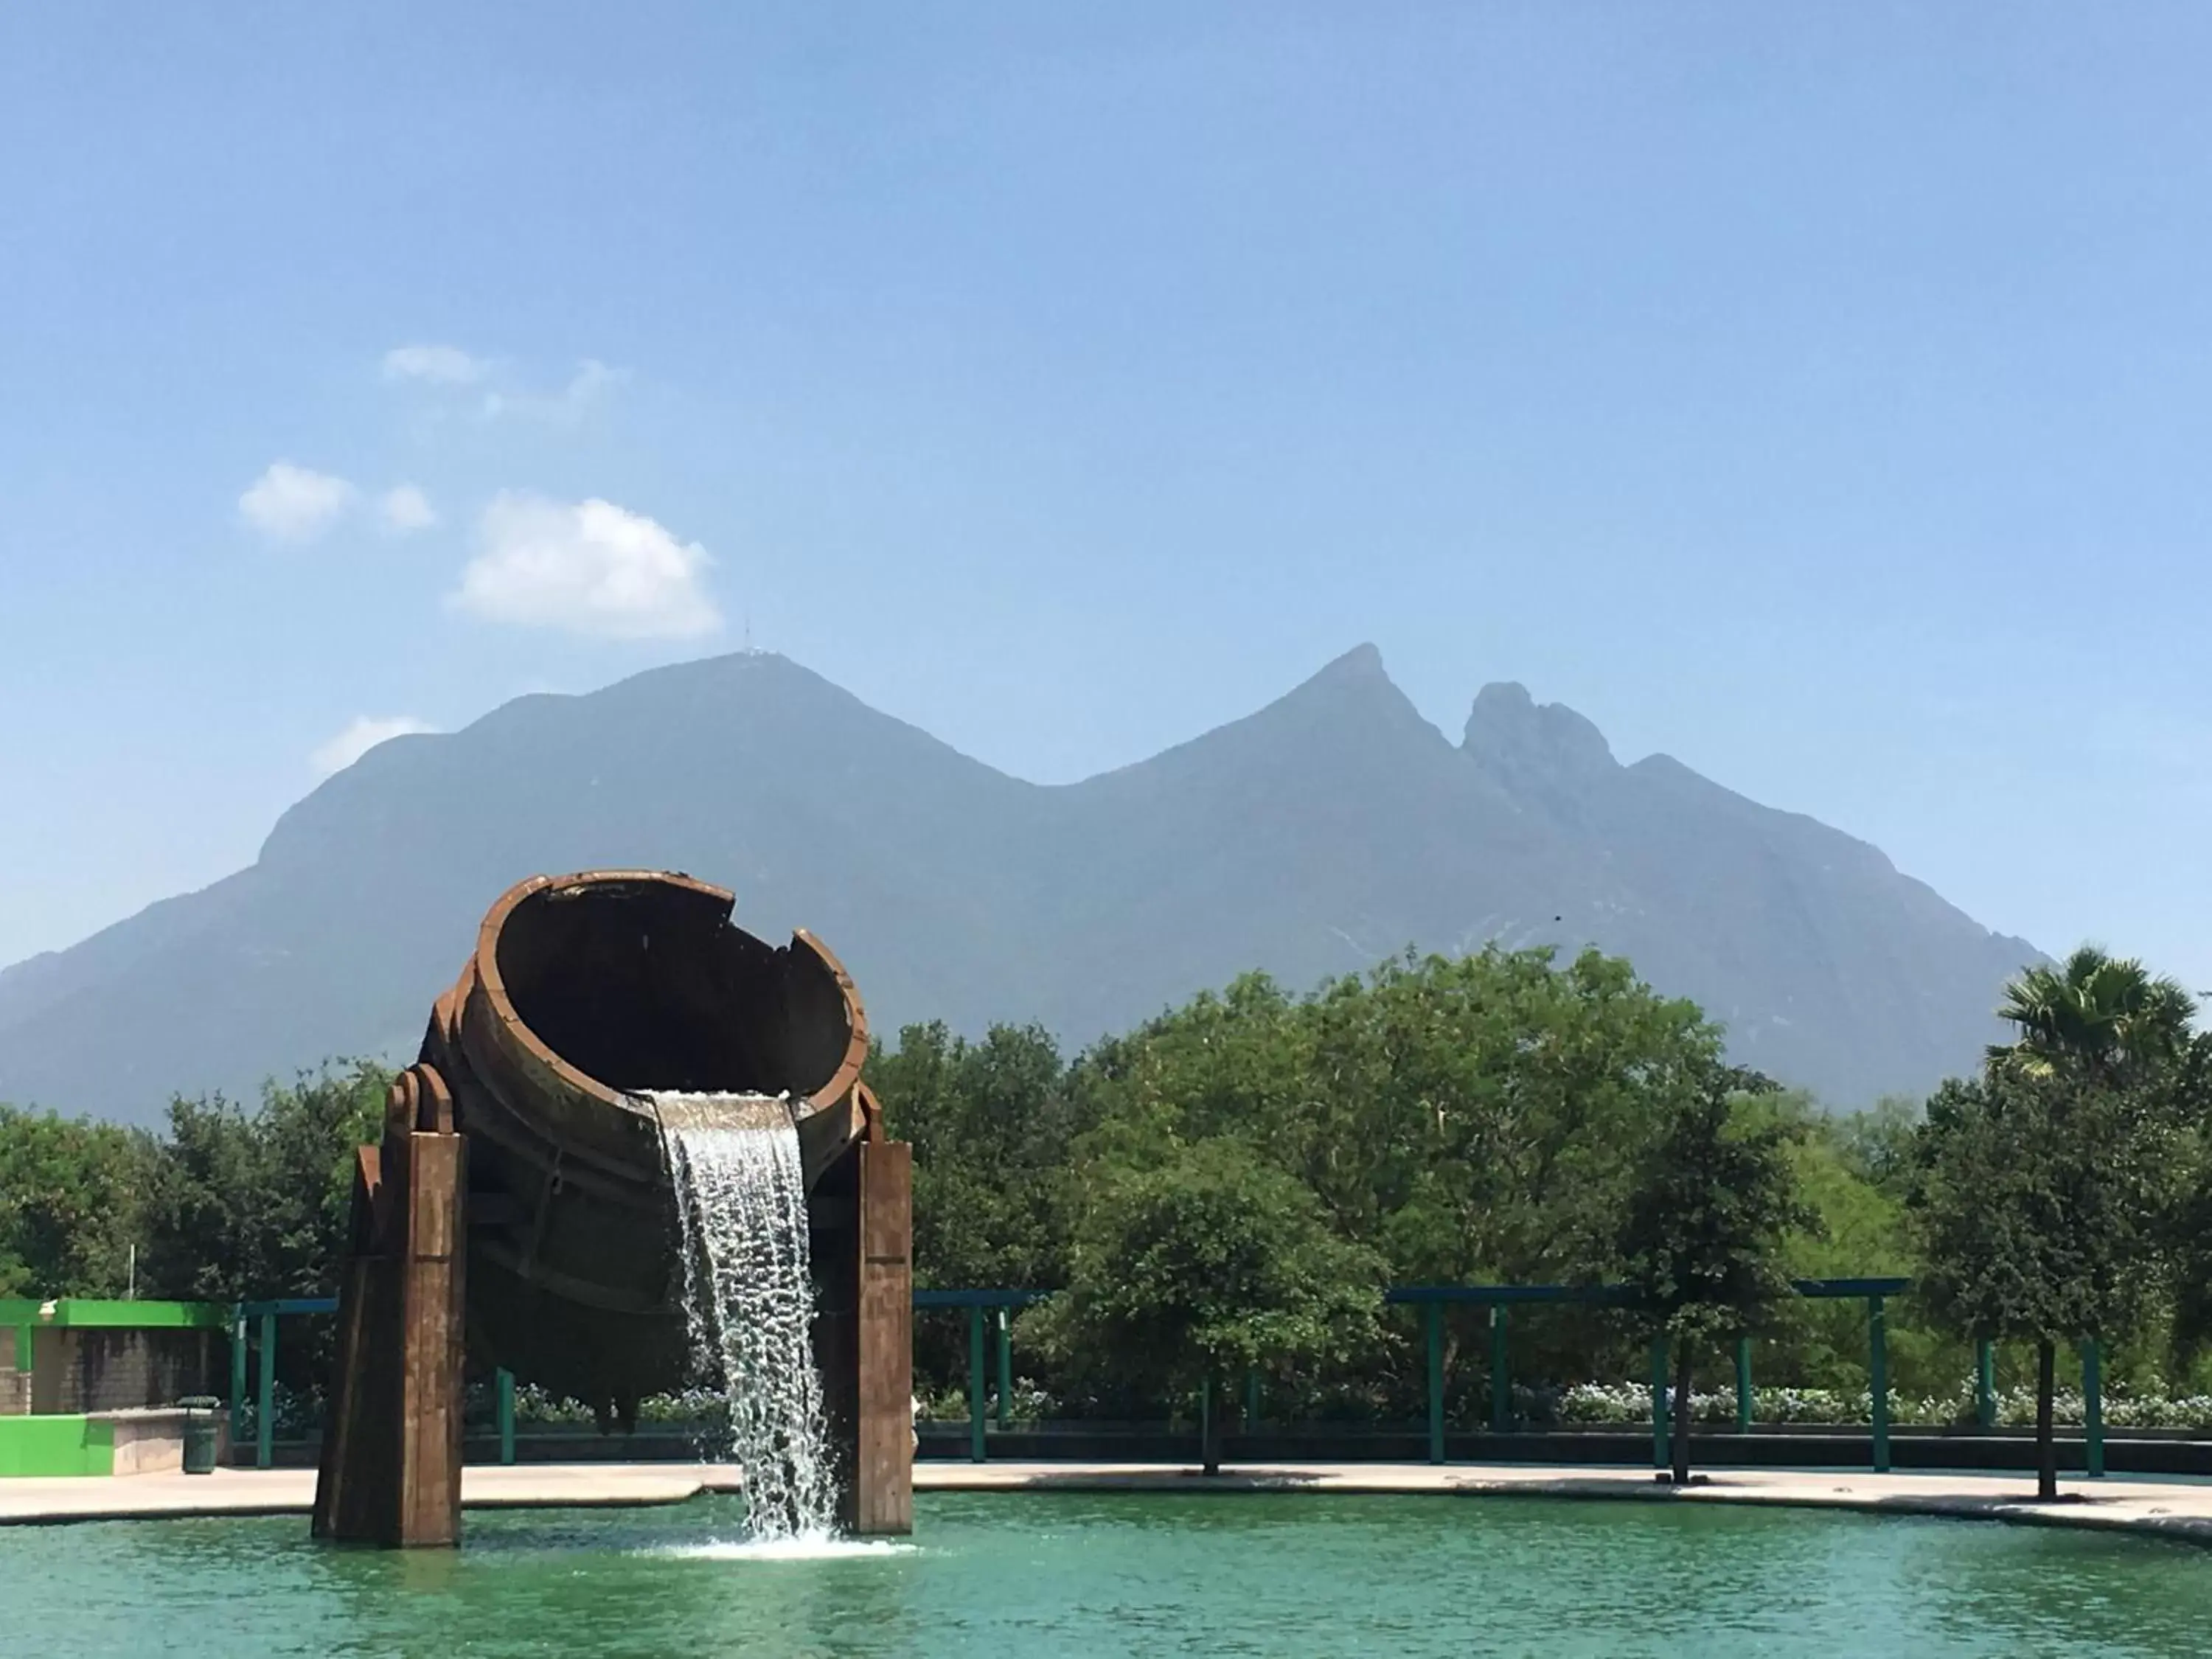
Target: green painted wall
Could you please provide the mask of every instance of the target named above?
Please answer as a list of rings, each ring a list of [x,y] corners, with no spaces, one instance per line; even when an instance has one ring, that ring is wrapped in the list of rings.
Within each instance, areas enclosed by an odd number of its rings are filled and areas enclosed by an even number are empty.
[[[0,1298],[0,1326],[48,1325],[52,1327],[155,1329],[195,1328],[228,1329],[234,1311],[226,1305],[216,1304],[79,1298],[63,1298],[53,1304],[52,1316],[40,1318],[41,1302],[27,1298]]]
[[[113,1425],[82,1416],[46,1415],[0,1417],[0,1478],[33,1476],[107,1476],[113,1473]]]

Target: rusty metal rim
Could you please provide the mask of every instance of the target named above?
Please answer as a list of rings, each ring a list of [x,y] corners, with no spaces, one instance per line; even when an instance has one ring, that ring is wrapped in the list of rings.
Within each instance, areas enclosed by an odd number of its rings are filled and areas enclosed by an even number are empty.
[[[632,1097],[587,1075],[565,1060],[532,1030],[512,1006],[497,963],[497,941],[507,920],[522,902],[544,890],[623,881],[659,884],[686,888],[720,902],[726,921],[736,903],[734,892],[678,872],[647,870],[597,870],[558,876],[538,875],[517,883],[496,901],[481,924],[473,959],[477,981],[495,1019],[544,1061],[564,1083],[600,1103],[637,1116],[649,1116]],[[802,928],[793,933],[793,945],[804,945],[836,981],[845,1006],[850,1034],[847,1052],[830,1079],[805,1097],[815,1111],[836,1105],[853,1088],[866,1055],[868,1039],[866,1018],[849,975],[827,945]]]
[[[846,1053],[833,1076],[808,1098],[818,1109],[845,1100],[856,1085],[869,1048],[869,1033],[866,1013],[849,974],[830,948],[809,931],[803,928],[793,930],[793,945],[805,945],[835,979],[848,1015],[849,1036]]]

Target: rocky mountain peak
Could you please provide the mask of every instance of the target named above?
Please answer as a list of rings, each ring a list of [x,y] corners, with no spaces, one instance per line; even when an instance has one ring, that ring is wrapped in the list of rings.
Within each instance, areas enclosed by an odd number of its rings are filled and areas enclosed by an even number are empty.
[[[1512,681],[1486,684],[1476,697],[1466,726],[1462,746],[1468,756],[1506,779],[1524,782],[1568,781],[1615,770],[1618,765],[1604,736],[1593,722],[1562,703],[1537,704],[1525,687]]]

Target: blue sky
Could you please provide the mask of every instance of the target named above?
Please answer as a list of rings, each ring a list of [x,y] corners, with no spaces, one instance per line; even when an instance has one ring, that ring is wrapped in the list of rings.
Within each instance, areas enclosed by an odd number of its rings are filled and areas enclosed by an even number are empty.
[[[2212,988],[2212,591],[2205,444],[2212,393],[2212,13],[2198,6],[1149,5],[53,7],[0,12],[0,963],[54,945],[240,866],[361,721],[455,727],[525,690],[577,690],[753,637],[999,767],[1049,781],[1126,763],[1250,709],[1363,639],[1453,736],[1480,683],[1512,678],[1595,719],[1625,759],[1663,749],[1740,791],[1862,834],[1979,919],[2056,950],[2092,936]]]

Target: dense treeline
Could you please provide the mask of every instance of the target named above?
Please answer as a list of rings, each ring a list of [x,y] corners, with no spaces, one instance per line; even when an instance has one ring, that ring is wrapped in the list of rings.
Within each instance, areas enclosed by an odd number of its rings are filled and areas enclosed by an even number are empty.
[[[1933,1098],[1836,1116],[1723,1061],[1720,1033],[1692,1005],[1658,997],[1618,960],[1492,950],[1459,960],[1407,958],[1299,998],[1252,975],[1064,1063],[1044,1031],[1003,1028],[969,1042],[935,1025],[909,1029],[872,1070],[899,1132],[917,1144],[917,1267],[935,1285],[1066,1287],[1016,1328],[1024,1382],[1062,1413],[1146,1413],[1249,1367],[1267,1374],[1270,1414],[1413,1418],[1425,1387],[1414,1316],[1374,1296],[1382,1283],[1543,1282],[1628,1285],[1629,1305],[1513,1310],[1514,1414],[1533,1421],[1588,1403],[1587,1379],[1642,1379],[1649,1336],[1669,1336],[1685,1395],[1735,1334],[1756,1333],[1761,1382],[1864,1399],[1869,1349],[1863,1304],[1791,1296],[1790,1278],[1913,1275],[1925,1288],[1888,1310],[1889,1378],[1900,1396],[1948,1421],[1969,1416],[1975,1340],[1998,1343],[2000,1389],[2038,1385],[2046,1424],[2079,1339],[2098,1338],[2116,1395],[2197,1392],[2198,1337],[2212,1324],[2212,1150],[2206,1146],[2208,1039],[2192,1030],[2192,998],[2095,951],[2021,977],[2004,1009],[2020,1038]],[[1480,1310],[1449,1322],[1454,1412],[1478,1421],[1488,1410]],[[966,1381],[965,1345],[954,1317],[923,1321],[917,1358],[925,1378],[948,1393]]]
[[[161,1134],[0,1104],[0,1296],[139,1297],[216,1301],[329,1293],[344,1234],[353,1148],[380,1133],[388,1073],[374,1065],[357,1064],[300,1078],[289,1088],[270,1085],[257,1108],[216,1097],[173,1100]]]
[[[1413,1418],[1425,1387],[1415,1311],[1382,1302],[1389,1284],[1545,1282],[1621,1287],[1613,1304],[1513,1310],[1514,1414],[1535,1423],[1589,1405],[1589,1382],[1640,1380],[1653,1336],[1669,1339],[1684,1400],[1737,1333],[1757,1333],[1761,1382],[1854,1397],[1867,1387],[1863,1307],[1790,1295],[1790,1277],[1911,1274],[1921,1288],[1890,1312],[1890,1377],[1900,1395],[1954,1416],[1970,1411],[1972,1340],[2002,1342],[2006,1383],[2039,1381],[2045,1413],[2080,1337],[2104,1342],[2108,1383],[2139,1394],[2185,1388],[2212,1316],[2212,1164],[2204,1082],[2212,1052],[2179,988],[2094,951],[2022,976],[2004,1010],[2019,1038],[1931,1099],[1836,1116],[1723,1059],[1721,1031],[1692,1004],[1656,995],[1620,959],[1492,949],[1459,959],[1406,957],[1297,996],[1255,974],[1069,1059],[1042,1029],[1000,1027],[971,1042],[934,1024],[911,1027],[868,1068],[895,1128],[916,1146],[915,1265],[924,1285],[1049,1288],[1060,1293],[1021,1315],[1015,1332],[1024,1410],[1146,1417],[1261,1374],[1270,1416]],[[160,1135],[0,1107],[0,1294],[121,1294],[135,1249],[137,1294],[214,1299],[327,1291],[342,1232],[351,1148],[375,1131],[386,1074],[360,1064],[269,1089],[258,1107],[179,1099]],[[1473,1420],[1489,1412],[1485,1316],[1467,1308],[1446,1322],[1452,1410]],[[916,1355],[923,1391],[945,1401],[967,1381],[967,1340],[957,1316],[921,1319]]]
[[[1246,1184],[1251,1201],[1226,1212],[1262,1218],[1289,1206],[1279,1183],[1297,1188],[1303,1234],[1349,1247],[1342,1269],[1364,1283],[1613,1282],[1626,1267],[1616,1224],[1683,1115],[1720,1099],[1731,1122],[1762,1123],[1806,1204],[1780,1218],[1773,1260],[1792,1274],[1898,1272],[1906,1266],[1903,1210],[1914,1109],[1898,1103],[1838,1120],[1723,1060],[1720,1033],[1692,1004],[1657,996],[1622,962],[1590,953],[1561,965],[1543,951],[1489,951],[1461,959],[1407,958],[1297,998],[1260,975],[1249,976],[1065,1063],[1042,1030],[1000,1028],[969,1042],[935,1025],[910,1028],[870,1069],[897,1131],[917,1146],[916,1265],[929,1284],[1066,1286],[1075,1295],[1024,1316],[1024,1370],[1066,1409],[1112,1413],[1148,1408],[1172,1375],[1164,1365],[1134,1366],[1128,1328],[1075,1318],[1087,1279],[1110,1291],[1134,1254],[1115,1214],[1178,1172]],[[1285,1409],[1321,1413],[1413,1415],[1425,1386],[1413,1314],[1375,1308],[1347,1327],[1363,1338],[1345,1355],[1281,1348],[1262,1364]],[[1516,1311],[1516,1374],[1529,1382],[1638,1376],[1645,1364],[1635,1322],[1598,1310],[1561,1307]],[[1863,1386],[1864,1335],[1851,1310],[1784,1303],[1762,1315],[1775,1337],[1761,1365],[1778,1381]],[[951,1387],[965,1376],[962,1334],[945,1319],[923,1324],[919,1356],[925,1374]],[[1902,1382],[1937,1369],[1909,1337],[1899,1346]],[[1471,1312],[1451,1318],[1451,1346],[1486,1340]],[[1454,1366],[1470,1390],[1486,1386],[1486,1369]]]

